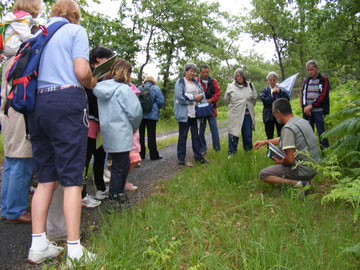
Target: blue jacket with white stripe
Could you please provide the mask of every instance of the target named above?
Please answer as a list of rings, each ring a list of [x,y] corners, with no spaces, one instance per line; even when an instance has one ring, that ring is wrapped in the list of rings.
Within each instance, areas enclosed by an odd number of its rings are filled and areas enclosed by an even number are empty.
[[[178,122],[187,122],[188,120],[188,116],[187,105],[192,104],[195,102],[195,95],[191,94],[186,94],[185,87],[185,81],[184,76],[181,76],[177,81],[175,85],[174,106],[174,113],[175,117]],[[192,79],[198,90],[198,94],[200,94],[204,95],[201,85],[194,78]]]

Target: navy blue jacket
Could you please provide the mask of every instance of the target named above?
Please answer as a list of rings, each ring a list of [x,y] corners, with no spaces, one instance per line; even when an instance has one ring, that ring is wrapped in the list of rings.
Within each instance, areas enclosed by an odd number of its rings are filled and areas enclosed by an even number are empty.
[[[319,90],[320,94],[318,98],[311,103],[313,107],[322,107],[325,115],[329,114],[330,107],[329,104],[329,99],[330,85],[329,81],[327,77],[323,76],[319,73],[317,77],[318,80],[319,78],[319,86],[320,84]],[[301,92],[300,101],[301,106],[303,110],[306,105],[309,105],[306,100],[308,84],[310,79],[312,78],[308,77],[307,77],[303,84],[303,87]]]
[[[263,122],[265,123],[269,121],[273,121],[272,109],[272,105],[275,100],[281,98],[287,98],[289,101],[289,98],[287,94],[280,88],[280,92],[271,94],[271,90],[269,84],[267,87],[263,89],[260,95],[260,99],[262,100],[264,106],[263,111]]]

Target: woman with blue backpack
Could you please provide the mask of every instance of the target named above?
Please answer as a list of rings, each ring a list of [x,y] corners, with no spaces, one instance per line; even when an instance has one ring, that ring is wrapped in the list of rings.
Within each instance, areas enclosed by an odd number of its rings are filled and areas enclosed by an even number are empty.
[[[85,163],[88,128],[88,113],[87,98],[84,87],[91,89],[97,85],[97,78],[92,76],[89,64],[89,45],[86,30],[79,25],[81,17],[80,8],[74,0],[59,0],[51,7],[50,18],[45,27],[50,29],[52,24],[64,23],[62,27],[58,30],[47,43],[42,52],[39,66],[37,92],[34,111],[29,114],[29,127],[38,184],[32,200],[32,240],[28,258],[29,263],[39,264],[48,258],[58,257],[63,248],[48,240],[45,230],[46,218],[54,189],[60,184],[64,193],[64,204],[63,204],[67,235],[67,256],[66,263],[67,267],[82,266],[97,257],[80,244],[81,202],[81,193],[83,185],[83,171]]]
[[[142,121],[139,128],[141,149],[140,155],[143,160],[146,154],[145,141],[145,128],[147,128],[148,146],[151,160],[157,160],[162,159],[157,149],[156,136],[156,125],[159,119],[160,112],[160,108],[164,105],[164,97],[160,89],[156,84],[155,79],[151,76],[147,76],[144,81],[144,85],[139,88],[140,92],[139,99],[143,110],[143,114]],[[149,95],[148,99],[145,95]],[[149,102],[149,106],[145,105]]]

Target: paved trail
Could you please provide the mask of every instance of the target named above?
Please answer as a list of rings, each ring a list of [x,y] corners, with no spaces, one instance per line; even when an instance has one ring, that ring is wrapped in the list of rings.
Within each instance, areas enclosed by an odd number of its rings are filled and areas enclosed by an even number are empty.
[[[172,144],[167,147],[159,150],[159,152],[163,159],[156,161],[150,161],[148,157],[141,162],[141,167],[134,170],[129,176],[129,181],[138,186],[138,190],[130,193],[130,199],[132,204],[137,204],[143,198],[148,196],[153,190],[154,183],[162,179],[167,179],[182,169],[180,169],[177,163],[176,144]],[[41,269],[41,267],[28,264],[26,260],[31,241],[31,224],[10,224],[6,221],[0,221],[0,269]],[[99,209],[87,209],[83,208],[82,215],[82,230],[85,242],[88,236],[87,231],[87,226],[98,224],[99,216]],[[187,160],[193,161],[193,156],[191,146],[190,131],[187,146]],[[177,136],[177,131],[173,131],[158,136],[158,140],[163,140],[173,136]],[[227,132],[226,125],[219,128],[219,134],[222,138]],[[94,194],[94,187],[90,180],[87,188],[89,194]],[[211,135],[207,133],[206,138],[208,145],[208,149],[212,149],[211,140]],[[207,128],[207,132],[209,132],[209,128]],[[212,166],[210,164],[205,166]]]

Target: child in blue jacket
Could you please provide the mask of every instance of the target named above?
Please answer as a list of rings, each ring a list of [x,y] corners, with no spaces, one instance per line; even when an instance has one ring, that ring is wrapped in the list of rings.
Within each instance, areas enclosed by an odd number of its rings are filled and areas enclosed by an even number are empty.
[[[124,194],[126,180],[130,166],[129,152],[132,148],[133,140],[133,135],[139,127],[142,117],[142,109],[139,100],[132,90],[130,85],[132,68],[129,62],[122,59],[116,59],[113,65],[109,75],[111,79],[100,82],[92,91],[97,98],[98,102],[100,129],[104,150],[112,155],[112,164],[109,194],[110,202],[119,201],[120,205],[126,202]]]

